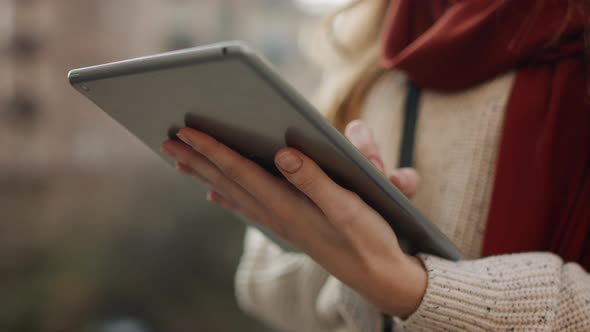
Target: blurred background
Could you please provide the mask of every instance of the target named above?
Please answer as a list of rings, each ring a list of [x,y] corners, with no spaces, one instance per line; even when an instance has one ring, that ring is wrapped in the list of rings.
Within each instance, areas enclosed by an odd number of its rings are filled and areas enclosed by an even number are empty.
[[[328,0],[0,0],[0,331],[125,332],[194,331],[270,331],[267,327],[240,312],[233,297],[233,276],[241,251],[244,226],[230,215],[205,203],[205,189],[180,175],[68,85],[66,76],[68,69],[231,39],[245,40],[262,52],[294,86],[307,96],[312,95],[318,81],[317,71],[303,57],[298,43],[302,29],[317,23],[324,14],[346,1]]]

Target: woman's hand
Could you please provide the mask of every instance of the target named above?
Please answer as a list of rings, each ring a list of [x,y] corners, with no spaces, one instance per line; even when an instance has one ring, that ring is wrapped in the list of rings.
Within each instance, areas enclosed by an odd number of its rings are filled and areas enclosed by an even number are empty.
[[[399,247],[395,234],[381,216],[361,200],[356,194],[337,185],[310,159],[295,149],[285,148],[277,152],[275,159],[277,167],[287,180],[274,177],[259,166],[205,134],[189,128],[182,128],[177,135],[185,144],[170,140],[162,144],[162,151],[176,158],[180,170],[197,178],[212,188],[208,195],[209,200],[265,226],[310,256],[332,274],[351,287],[382,310],[396,316],[407,317],[418,307],[426,287],[426,272],[418,260],[403,253]]]
[[[354,146],[383,173],[387,176],[394,185],[408,197],[412,197],[419,187],[420,183],[420,175],[412,168],[400,168],[389,172],[385,171],[384,163],[378,151],[377,145],[371,131],[362,120],[353,120],[345,127],[345,135]]]

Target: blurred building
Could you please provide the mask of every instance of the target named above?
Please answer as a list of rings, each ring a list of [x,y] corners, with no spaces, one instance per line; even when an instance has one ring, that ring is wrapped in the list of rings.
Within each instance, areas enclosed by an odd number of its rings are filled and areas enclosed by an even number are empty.
[[[118,127],[106,125],[105,119],[97,115],[97,109],[72,91],[64,79],[68,69],[228,39],[242,39],[250,42],[260,49],[293,81],[300,87],[309,87],[310,78],[300,73],[311,73],[303,63],[296,46],[301,16],[289,1],[261,0],[186,1],[176,0],[105,0],[99,1],[83,0],[1,1],[2,24],[1,33],[2,57],[0,63],[3,72],[0,91],[3,108],[2,115],[2,142],[10,141],[10,147],[0,150],[0,168],[20,169],[42,165],[45,170],[63,169],[65,161],[97,166],[113,157],[135,159],[138,155],[113,150],[113,141],[124,139]],[[113,130],[106,135],[101,129]],[[97,124],[107,126],[97,130]],[[23,154],[23,147],[29,153]]]
[[[204,190],[178,175],[139,142],[69,86],[66,77],[68,69],[230,39],[244,39],[265,54],[284,76],[305,94],[312,94],[317,77],[297,49],[300,24],[305,17],[290,0],[0,0],[0,295],[0,331],[74,331],[107,332],[111,326],[130,326],[139,331],[188,331],[265,330],[260,325],[239,312],[233,299],[232,276],[241,248],[242,225],[220,210],[208,208],[202,198]]]

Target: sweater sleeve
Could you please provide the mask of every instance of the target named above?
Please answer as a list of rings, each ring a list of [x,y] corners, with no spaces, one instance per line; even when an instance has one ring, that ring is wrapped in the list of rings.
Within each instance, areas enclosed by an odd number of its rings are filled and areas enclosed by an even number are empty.
[[[564,263],[558,256],[548,253],[526,253],[491,257],[470,261],[453,262],[429,255],[420,255],[429,274],[429,282],[426,293],[418,310],[406,320],[401,323],[405,331],[519,331],[523,330],[564,331],[590,331],[590,275],[575,263]]]
[[[235,278],[235,287],[238,304],[243,310],[282,331],[308,331],[313,332],[342,331],[354,331],[359,330],[349,325],[359,321],[343,316],[353,307],[361,310],[360,317],[372,317],[368,313],[372,307],[365,303],[360,304],[356,301],[361,300],[359,296],[349,295],[354,293],[341,291],[345,286],[306,255],[298,253],[286,252],[254,228],[247,228],[243,253]],[[343,303],[348,303],[347,308],[343,309]],[[380,321],[372,319],[372,323]],[[372,315],[378,315],[377,311]]]
[[[590,331],[590,275],[577,264],[564,262],[557,256],[547,253],[528,253],[492,257],[469,261],[453,262],[429,255],[419,255],[427,269],[429,277],[427,290],[420,306],[414,314],[404,321],[397,319],[396,331],[509,331],[532,330],[555,331]],[[236,291],[238,302],[242,309],[284,331],[381,331],[380,313],[353,290],[345,286],[305,255],[284,252],[255,229],[249,229],[246,236],[244,252],[236,276]]]

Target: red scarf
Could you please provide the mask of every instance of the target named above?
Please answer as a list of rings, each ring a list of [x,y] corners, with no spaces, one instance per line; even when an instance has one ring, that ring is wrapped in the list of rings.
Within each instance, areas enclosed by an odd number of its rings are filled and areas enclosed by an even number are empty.
[[[402,69],[412,81],[425,88],[448,91],[455,91],[471,87],[513,69],[518,71],[506,109],[497,162],[495,179],[482,252],[483,256],[531,251],[552,251],[567,261],[575,261],[590,269],[590,104],[586,88],[590,77],[584,61],[584,27],[590,18],[581,4],[563,0],[393,0],[391,11],[385,26],[383,61],[386,67]]]

